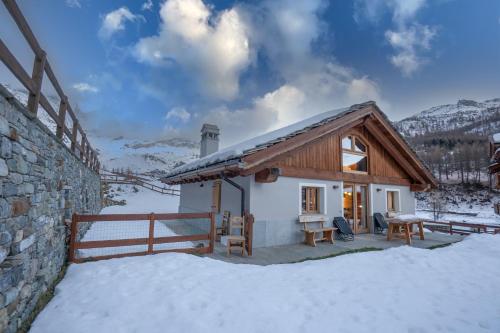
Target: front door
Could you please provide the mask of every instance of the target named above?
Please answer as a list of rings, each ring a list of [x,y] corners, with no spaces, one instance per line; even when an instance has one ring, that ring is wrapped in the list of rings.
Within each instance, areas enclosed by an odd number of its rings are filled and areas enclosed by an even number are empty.
[[[363,184],[344,184],[343,195],[344,218],[348,221],[354,233],[365,233],[369,231],[368,218],[368,186]]]

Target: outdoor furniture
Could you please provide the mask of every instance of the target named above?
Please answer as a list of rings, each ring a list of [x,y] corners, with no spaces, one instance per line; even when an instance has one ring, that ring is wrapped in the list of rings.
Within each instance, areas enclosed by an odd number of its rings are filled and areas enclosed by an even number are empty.
[[[337,229],[337,234],[339,238],[340,239],[344,241],[353,241],[354,239],[354,234],[351,228],[348,223],[344,217],[334,217],[333,224]]]
[[[230,215],[230,211],[224,211],[222,219],[222,222],[220,227],[216,227],[216,235],[217,241],[220,241],[222,235],[223,236],[224,236],[228,234],[228,230]]]
[[[420,240],[424,240],[423,221],[419,219],[403,220],[395,218],[387,218],[388,225],[387,240],[390,241],[395,237],[397,238],[401,238],[405,239],[407,244],[411,246],[411,237],[414,235],[419,234]],[[413,232],[413,225],[417,225],[418,228],[418,232]]]
[[[299,215],[299,223],[303,223],[303,231],[305,235],[305,243],[311,246],[315,247],[317,241],[327,241],[333,244],[334,243],[333,232],[337,229],[333,227],[324,227],[324,223],[327,219],[327,217],[323,215]],[[308,225],[312,223],[319,224],[319,228],[309,228]],[[316,234],[321,234],[321,238],[316,238]]]
[[[243,217],[239,216],[232,216],[229,220],[229,234],[226,238],[227,242],[227,254],[230,255],[232,250],[237,250],[241,251],[241,255],[244,256],[245,247],[245,243],[246,243],[244,235],[244,221]],[[239,230],[239,234],[233,234],[233,230]]]
[[[388,225],[384,217],[381,213],[374,213],[373,216],[374,223],[374,227],[375,233],[377,233],[382,234],[385,229],[388,229]]]

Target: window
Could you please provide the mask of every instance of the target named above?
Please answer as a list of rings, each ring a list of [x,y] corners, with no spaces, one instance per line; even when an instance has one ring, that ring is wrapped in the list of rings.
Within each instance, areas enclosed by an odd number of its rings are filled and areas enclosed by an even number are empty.
[[[221,181],[216,181],[213,183],[212,194],[212,211],[216,213],[220,213],[221,207]]]
[[[357,172],[366,173],[368,170],[368,164],[367,147],[358,137],[349,135],[343,138],[342,141],[342,166],[344,172]]]
[[[310,214],[319,213],[320,211],[319,206],[320,188],[316,187],[302,187],[302,213],[305,214]]]
[[[398,212],[400,211],[399,200],[399,191],[392,190],[388,190],[386,191],[387,201],[387,211],[390,212]]]

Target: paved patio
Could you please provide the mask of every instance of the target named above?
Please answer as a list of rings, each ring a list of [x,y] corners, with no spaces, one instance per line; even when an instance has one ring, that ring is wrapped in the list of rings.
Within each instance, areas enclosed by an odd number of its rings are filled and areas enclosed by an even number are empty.
[[[406,245],[405,240],[397,239],[388,242],[385,235],[367,234],[360,234],[355,236],[355,240],[345,242],[337,239],[334,244],[319,242],[315,248],[304,244],[299,244],[261,248],[253,248],[253,256],[241,256],[235,253],[230,256],[226,255],[226,247],[217,242],[213,253],[205,256],[232,263],[263,265],[290,263],[304,260],[324,257],[342,253],[352,250],[357,250],[365,248],[369,248],[384,249]],[[412,238],[412,246],[419,248],[431,248],[437,246],[458,242],[462,240],[464,236],[454,234],[452,235],[434,232],[432,233],[425,233],[425,240],[419,240],[417,236]]]

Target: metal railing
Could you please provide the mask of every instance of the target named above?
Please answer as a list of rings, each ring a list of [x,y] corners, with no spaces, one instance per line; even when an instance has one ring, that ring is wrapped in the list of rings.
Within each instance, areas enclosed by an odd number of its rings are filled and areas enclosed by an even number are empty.
[[[45,51],[41,47],[25,18],[14,0],[2,0],[5,7],[34,53],[35,57],[32,72],[30,76],[16,58],[10,51],[0,37],[0,59],[10,71],[21,83],[29,92],[27,107],[28,111],[36,118],[39,104],[55,122],[57,126],[55,135],[62,140],[65,134],[71,143],[71,151],[85,163],[90,168],[98,173],[100,164],[97,156],[97,152],[92,148],[70,104],[53,71]],[[56,112],[45,95],[41,92],[42,84],[45,75],[47,76],[60,99],[60,103],[58,111]],[[72,121],[72,127],[71,129],[66,126],[66,118],[68,115]],[[78,143],[78,134],[80,134],[81,139]]]

